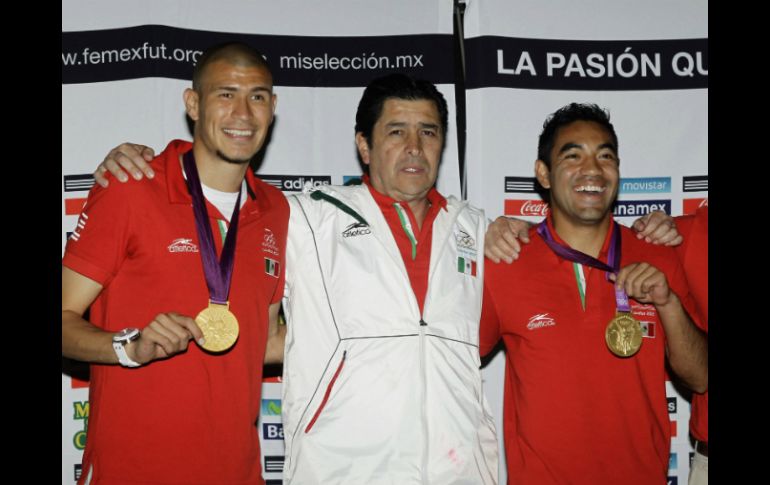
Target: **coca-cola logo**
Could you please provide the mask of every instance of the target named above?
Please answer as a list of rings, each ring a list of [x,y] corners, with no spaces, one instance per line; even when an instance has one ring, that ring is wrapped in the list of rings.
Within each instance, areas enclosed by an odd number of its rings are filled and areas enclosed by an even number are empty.
[[[523,205],[521,210],[523,215],[534,216],[546,216],[548,212],[548,206],[545,202],[539,201],[531,201],[527,200]]]
[[[544,217],[548,214],[549,208],[548,204],[541,200],[515,200],[509,199],[505,201],[505,207],[504,211],[505,215],[518,216],[523,216]]]

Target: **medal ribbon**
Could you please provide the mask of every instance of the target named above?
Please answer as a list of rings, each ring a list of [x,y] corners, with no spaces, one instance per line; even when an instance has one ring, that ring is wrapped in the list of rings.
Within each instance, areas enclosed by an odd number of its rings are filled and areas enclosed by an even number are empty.
[[[617,222],[613,222],[608,258],[611,265],[606,264],[601,261],[586,254],[564,245],[555,240],[548,227],[546,219],[537,226],[537,232],[543,239],[550,249],[559,256],[573,262],[575,262],[602,270],[606,272],[605,277],[609,281],[609,273],[617,275],[620,266],[621,244],[620,228]],[[619,312],[631,312],[628,297],[624,289],[619,289],[613,286],[615,290],[616,305]]]
[[[234,260],[235,244],[237,235],[241,193],[239,189],[234,209],[230,219],[230,226],[224,241],[220,259],[218,262],[212,232],[209,222],[208,214],[192,149],[183,155],[183,164],[187,180],[187,185],[191,196],[204,273],[210,297],[211,302],[217,304],[227,304]]]

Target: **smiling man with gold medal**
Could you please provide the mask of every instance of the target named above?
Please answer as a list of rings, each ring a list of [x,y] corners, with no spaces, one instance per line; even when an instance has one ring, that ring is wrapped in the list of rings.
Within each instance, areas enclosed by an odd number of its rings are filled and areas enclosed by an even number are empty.
[[[665,360],[681,382],[700,393],[708,387],[707,342],[686,312],[692,301],[673,248],[646,243],[613,220],[612,208],[618,194],[619,170],[618,140],[607,113],[597,106],[572,103],[547,118],[539,142],[535,170],[538,182],[550,193],[550,215],[530,232],[531,241],[514,264],[487,264],[479,350],[485,355],[502,337],[507,349],[504,426],[509,483],[562,484],[624,483],[633,485],[666,484],[670,443],[670,430],[665,391]]]
[[[282,361],[285,327],[276,324],[284,283],[284,267],[289,208],[283,193],[254,177],[248,163],[263,146],[276,105],[270,69],[259,52],[244,44],[232,43],[211,47],[197,59],[192,85],[183,95],[186,112],[194,123],[193,143],[175,139],[151,164],[157,175],[153,180],[95,187],[90,193],[77,229],[67,246],[62,268],[62,355],[91,363],[91,417],[79,484],[163,483],[168,484],[206,483],[249,485],[263,485],[258,431],[254,424],[259,416],[263,364]],[[82,317],[90,305],[89,321]]]

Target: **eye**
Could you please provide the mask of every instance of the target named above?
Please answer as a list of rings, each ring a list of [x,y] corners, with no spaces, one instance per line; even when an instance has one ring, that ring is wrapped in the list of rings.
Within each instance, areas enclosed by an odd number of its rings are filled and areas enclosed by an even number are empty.
[[[607,161],[617,161],[617,157],[616,156],[613,152],[609,151],[605,152],[603,152],[599,154],[599,159]]]
[[[222,98],[229,99],[233,97],[232,93],[224,91],[225,92],[220,92],[218,96]]]
[[[389,133],[389,135],[395,136],[399,136],[403,134],[403,130],[399,129],[392,129]]]
[[[422,133],[425,136],[432,137],[436,137],[437,135],[437,133],[433,130],[423,130]]]
[[[256,94],[255,93],[252,97],[253,100],[258,101],[263,101],[267,98],[266,97],[264,94],[260,93]]]

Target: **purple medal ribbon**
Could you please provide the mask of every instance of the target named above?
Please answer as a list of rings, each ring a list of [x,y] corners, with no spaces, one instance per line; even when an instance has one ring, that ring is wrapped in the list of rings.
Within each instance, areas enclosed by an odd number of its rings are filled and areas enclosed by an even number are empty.
[[[593,267],[608,272],[604,275],[609,282],[609,273],[617,274],[620,266],[621,244],[620,228],[617,222],[613,222],[613,231],[611,237],[608,257],[608,261],[612,263],[612,267],[599,260],[579,251],[561,244],[555,240],[550,231],[545,220],[537,226],[537,232],[543,239],[546,244],[558,255],[568,260]],[[631,312],[628,297],[624,289],[619,289],[615,288],[615,298],[618,311],[623,312]]]
[[[240,187],[221,254],[220,261],[217,261],[215,246],[206,206],[192,149],[183,155],[183,164],[187,178],[187,185],[191,196],[204,271],[211,302],[217,304],[227,304],[234,260],[234,253],[237,234],[241,192]]]

